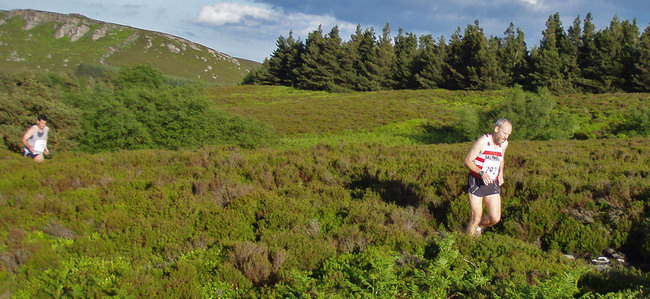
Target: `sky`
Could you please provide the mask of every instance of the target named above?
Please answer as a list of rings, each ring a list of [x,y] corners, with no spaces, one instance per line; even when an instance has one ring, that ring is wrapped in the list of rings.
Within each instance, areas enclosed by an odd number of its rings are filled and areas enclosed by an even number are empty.
[[[400,28],[419,36],[430,34],[436,38],[443,36],[448,40],[459,26],[463,31],[467,25],[477,20],[487,36],[502,37],[511,22],[525,33],[528,49],[538,45],[547,20],[551,14],[559,13],[565,30],[570,27],[577,16],[582,20],[590,11],[597,30],[605,29],[616,15],[622,21],[636,19],[641,32],[650,25],[650,3],[646,0],[460,0],[349,0],[345,1],[331,0],[108,0],[0,0],[0,10],[33,9],[67,14],[78,13],[97,20],[175,35],[203,45],[234,57],[248,59],[260,62],[269,57],[276,48],[276,42],[280,36],[288,36],[290,31],[304,42],[308,34],[321,26],[325,34],[335,26],[339,26],[342,38],[347,41],[358,25],[365,29],[373,28],[380,35],[385,25],[389,23],[393,38]]]

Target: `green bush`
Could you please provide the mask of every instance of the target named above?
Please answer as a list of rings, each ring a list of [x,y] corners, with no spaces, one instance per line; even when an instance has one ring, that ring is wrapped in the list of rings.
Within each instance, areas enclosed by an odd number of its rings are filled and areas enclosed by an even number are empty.
[[[206,100],[205,87],[197,83],[185,82],[181,84],[165,79],[159,71],[148,65],[137,65],[132,67],[124,67],[115,75],[111,72],[98,71],[90,67],[80,67],[82,72],[88,73],[92,76],[110,76],[104,81],[85,81],[76,78],[37,74],[0,75],[0,137],[5,148],[19,153],[22,148],[20,139],[27,128],[34,123],[38,114],[45,114],[49,117],[48,126],[52,129],[48,143],[51,151],[74,150],[93,152],[152,148],[167,149],[190,148],[197,149],[205,145],[233,145],[249,148],[271,145],[273,141],[273,129],[257,121],[217,110],[214,104]]]
[[[632,137],[645,136],[645,137],[650,136],[650,107],[646,106],[645,107],[637,108],[630,110],[624,118],[624,121],[620,124],[616,130],[617,134],[623,137],[628,136]]]
[[[568,139],[572,137],[577,128],[576,122],[573,115],[563,109],[558,108],[556,103],[549,91],[541,88],[537,93],[527,92],[520,88],[511,88],[502,101],[489,109],[474,112],[471,107],[458,111],[459,121],[456,126],[457,130],[469,140],[473,140],[483,132],[491,132],[497,119],[505,118],[511,121],[513,125],[513,133],[510,140],[543,140]]]
[[[65,93],[77,84],[72,78],[55,75],[24,73],[11,75],[0,73],[0,138],[5,147],[15,152],[22,152],[22,146],[21,139],[25,131],[36,122],[38,114],[45,114],[48,118],[48,126],[51,130],[48,142],[48,148],[52,151],[73,149],[76,145],[75,141],[71,139],[79,128],[80,111],[63,102]]]
[[[204,93],[204,87],[197,83],[174,86],[166,84],[161,72],[146,65],[123,68],[117,75],[115,91],[109,86],[98,85],[91,89],[82,91],[68,100],[85,112],[81,123],[82,133],[78,137],[81,150],[92,152],[150,148],[174,149],[185,148],[198,148],[205,145],[232,144],[250,148],[269,144],[272,138],[272,130],[254,121],[216,110],[207,100]]]
[[[606,249],[609,242],[607,231],[600,225],[596,223],[592,224],[582,224],[572,217],[566,216],[561,216],[557,227],[544,239],[550,249],[558,249],[568,253],[579,254],[598,254]]]

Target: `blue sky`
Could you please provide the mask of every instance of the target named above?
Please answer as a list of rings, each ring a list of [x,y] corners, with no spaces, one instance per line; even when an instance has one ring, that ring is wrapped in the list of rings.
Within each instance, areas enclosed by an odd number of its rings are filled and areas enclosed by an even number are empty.
[[[582,20],[588,12],[592,13],[597,30],[605,28],[615,15],[622,20],[631,20],[636,18],[641,32],[650,24],[650,5],[647,0],[490,0],[412,0],[390,1],[350,0],[346,1],[326,0],[138,0],[0,0],[0,10],[33,9],[64,13],[78,13],[93,19],[162,32],[182,37],[235,57],[260,61],[269,56],[276,47],[275,43],[280,35],[287,36],[290,30],[302,40],[320,25],[326,32],[336,25],[340,26],[342,38],[348,39],[358,24],[365,28],[373,27],[379,34],[386,23],[390,24],[394,37],[400,28],[418,35],[430,34],[437,38],[444,35],[447,39],[459,26],[462,30],[477,19],[487,35],[501,36],[511,22],[525,33],[529,49],[538,44],[547,19],[550,15],[559,12],[565,31],[579,15]]]

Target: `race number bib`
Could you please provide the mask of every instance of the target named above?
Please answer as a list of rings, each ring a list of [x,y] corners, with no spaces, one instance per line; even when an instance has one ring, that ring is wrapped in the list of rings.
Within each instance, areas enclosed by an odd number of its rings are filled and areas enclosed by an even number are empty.
[[[500,157],[494,156],[487,156],[484,162],[482,170],[489,175],[489,176],[492,180],[496,179],[499,173],[500,164],[501,160]]]
[[[46,141],[44,140],[36,140],[33,148],[36,153],[39,153],[44,152],[44,151],[46,147]]]

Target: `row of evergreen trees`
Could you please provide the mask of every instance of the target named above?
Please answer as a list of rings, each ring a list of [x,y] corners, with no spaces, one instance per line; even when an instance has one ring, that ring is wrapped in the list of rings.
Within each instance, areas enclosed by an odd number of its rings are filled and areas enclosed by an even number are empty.
[[[467,26],[462,34],[459,26],[448,42],[443,36],[437,39],[429,35],[417,36],[400,29],[398,35],[392,40],[389,24],[384,27],[381,36],[377,37],[373,28],[362,30],[360,25],[348,41],[342,41],[338,27],[333,27],[328,34],[324,34],[322,28],[309,33],[304,43],[290,32],[288,38],[280,36],[277,42],[277,49],[264,62],[262,67],[250,73],[244,80],[244,84],[261,84],[284,85],[313,90],[363,90],[437,88],[469,90],[483,90],[496,89],[506,86],[521,85],[530,89],[545,87],[557,93],[578,92],[650,91],[650,25],[641,34],[635,18],[632,22],[614,17],[607,28],[596,31],[590,12],[582,21],[578,16],[568,30],[564,30],[558,13],[549,16],[540,44],[529,51],[524,40],[524,33],[511,23],[502,38],[492,36],[486,37],[478,21]]]

